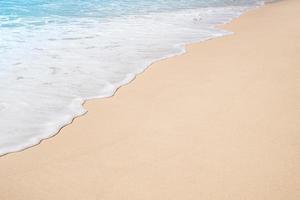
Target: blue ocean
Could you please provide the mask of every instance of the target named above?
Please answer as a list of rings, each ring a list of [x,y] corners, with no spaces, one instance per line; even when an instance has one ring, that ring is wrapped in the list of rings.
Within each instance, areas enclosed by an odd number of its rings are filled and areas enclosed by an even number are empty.
[[[86,99],[107,97],[112,96],[119,87],[133,80],[136,75],[144,71],[151,63],[164,58],[183,53],[185,44],[202,41],[232,33],[216,28],[216,25],[226,23],[239,16],[245,11],[263,4],[263,0],[0,0],[0,155],[24,149],[37,144],[42,140],[50,137],[57,133],[62,127],[70,123],[73,118],[86,112],[82,105]]]

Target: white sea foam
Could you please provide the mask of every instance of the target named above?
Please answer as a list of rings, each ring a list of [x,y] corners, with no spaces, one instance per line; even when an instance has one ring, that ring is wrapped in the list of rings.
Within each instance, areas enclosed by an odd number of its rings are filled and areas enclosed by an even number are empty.
[[[77,18],[73,20],[56,22],[46,20],[41,28],[34,20],[30,23],[11,29],[0,29],[0,114],[0,155],[20,150],[34,145],[58,132],[60,128],[71,122],[74,117],[82,114],[86,111],[81,107],[84,100],[101,97],[107,97],[113,95],[117,88],[131,81],[135,76],[143,71],[154,61],[174,55],[183,53],[185,44],[226,35],[231,32],[215,28],[215,25],[228,22],[251,7],[233,6],[235,7],[216,7],[154,13],[150,13],[142,15],[132,15],[102,19],[88,18]],[[23,24],[22,19],[18,19],[14,24]]]

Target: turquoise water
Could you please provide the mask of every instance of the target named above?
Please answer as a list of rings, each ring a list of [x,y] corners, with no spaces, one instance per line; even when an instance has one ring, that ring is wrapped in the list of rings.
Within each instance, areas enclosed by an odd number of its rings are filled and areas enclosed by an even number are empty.
[[[228,22],[247,10],[256,6],[261,5],[262,1],[256,0],[130,0],[8,0],[0,0],[0,147],[0,155],[29,147],[57,133],[61,127],[71,122],[74,117],[85,113],[82,104],[86,99],[106,97],[113,95],[117,88],[129,82],[139,73],[143,72],[151,63],[160,59],[184,52],[184,44],[222,36],[230,33],[224,30],[216,29],[215,25]]]
[[[56,16],[77,17],[102,17],[121,16],[131,14],[143,14],[151,12],[170,11],[177,9],[183,9],[205,7],[240,6],[251,5],[262,2],[258,0],[0,0],[0,11],[2,16],[19,17],[52,17]]]

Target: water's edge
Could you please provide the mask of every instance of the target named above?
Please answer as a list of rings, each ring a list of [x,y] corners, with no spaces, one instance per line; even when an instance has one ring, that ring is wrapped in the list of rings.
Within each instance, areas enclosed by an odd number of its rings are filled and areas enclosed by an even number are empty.
[[[120,88],[129,84],[135,80],[137,76],[143,73],[150,67],[154,64],[163,60],[182,55],[186,53],[187,53],[187,46],[191,45],[192,44],[198,44],[209,40],[218,38],[234,34],[234,32],[219,27],[222,25],[228,24],[239,18],[249,12],[260,8],[270,3],[274,3],[277,2],[276,0],[275,1],[265,2],[266,3],[259,5],[261,6],[255,6],[247,9],[242,13],[232,18],[227,22],[218,24],[212,27],[215,29],[228,31],[228,32],[218,36],[211,36],[210,38],[206,39],[200,39],[182,44],[174,44],[173,47],[176,48],[180,48],[180,52],[167,55],[153,61],[149,64],[142,70],[141,71],[136,73],[137,74],[127,74],[131,76],[121,82],[118,87],[114,88],[110,94],[105,95],[101,96],[97,96],[84,99],[85,100],[74,99],[74,101],[78,101],[79,100],[81,104],[82,110],[73,116],[70,116],[68,120],[56,131],[46,137],[36,138],[35,141],[25,147],[24,147],[4,153],[5,154],[0,154],[0,157],[10,154],[21,152],[33,147],[34,147],[40,144],[45,140],[49,139],[55,136],[60,133],[63,129],[73,123],[75,119],[76,119],[83,116],[87,113],[88,113],[88,109],[87,111],[84,106],[88,101],[96,99],[103,99],[113,97]]]

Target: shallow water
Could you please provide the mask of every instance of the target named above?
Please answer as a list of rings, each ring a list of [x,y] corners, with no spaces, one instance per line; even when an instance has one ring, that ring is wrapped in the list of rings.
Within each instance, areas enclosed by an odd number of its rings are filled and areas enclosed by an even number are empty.
[[[228,22],[250,8],[260,5],[263,1],[257,0],[134,0],[46,0],[0,0],[0,155],[29,147],[57,133],[61,127],[71,122],[73,118],[85,112],[82,106],[84,100],[97,97],[107,97],[113,95],[117,88],[127,83],[144,70],[153,62],[166,57],[184,52],[183,44],[200,41],[229,34],[229,32],[214,28],[215,25]]]

